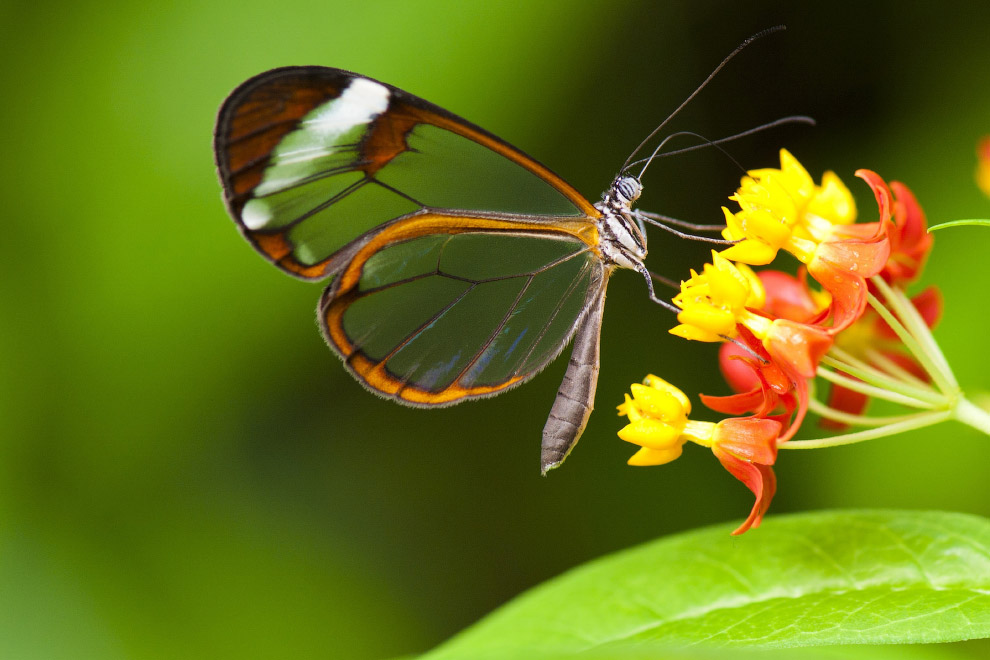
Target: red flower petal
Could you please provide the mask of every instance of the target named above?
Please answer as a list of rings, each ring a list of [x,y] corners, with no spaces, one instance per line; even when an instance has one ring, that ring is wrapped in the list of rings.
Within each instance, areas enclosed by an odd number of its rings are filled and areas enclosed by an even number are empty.
[[[832,296],[832,334],[840,332],[860,317],[865,309],[868,289],[865,278],[875,275],[883,269],[889,255],[889,242],[885,235],[880,238],[866,241],[838,241],[822,243],[809,267],[809,272]]]
[[[765,407],[767,397],[762,388],[758,387],[747,392],[725,396],[715,396],[700,394],[699,397],[704,405],[714,411],[732,415],[740,415],[751,412],[757,413]]]
[[[809,396],[807,380],[801,379],[794,382],[794,392],[788,395],[789,401],[786,405],[790,409],[795,411],[795,415],[789,424],[780,434],[777,440],[778,445],[788,441],[794,436],[802,423],[808,411],[808,402]]]
[[[925,215],[912,191],[902,183],[895,181],[890,183],[895,199],[894,216],[901,245],[916,246],[923,243],[930,244],[934,239],[933,235],[927,232],[927,223]]]
[[[734,392],[747,392],[761,386],[756,367],[750,363],[752,356],[734,342],[726,341],[721,344],[719,350],[719,366],[725,380]]]
[[[927,233],[927,221],[922,210],[910,189],[898,182],[891,182],[895,198],[893,226],[889,230],[891,245],[891,255],[882,273],[885,280],[891,283],[907,283],[915,280],[923,268],[934,241],[934,235]]]
[[[885,233],[875,234],[872,229],[868,229],[869,236],[864,238],[850,238],[846,240],[831,240],[822,243],[817,250],[814,261],[824,261],[836,267],[845,269],[861,278],[867,278],[880,273],[883,269],[890,255],[890,244],[889,239]],[[809,272],[814,276],[815,274],[809,266]],[[866,229],[868,225],[857,225]]]
[[[882,177],[870,170],[864,169],[860,169],[855,172],[855,175],[863,180],[870,186],[874,193],[878,204],[879,214],[879,221],[881,225],[885,225],[890,220],[891,198],[890,191]]]
[[[828,330],[815,326],[798,323],[782,319],[778,319],[773,322],[771,330],[764,342],[769,354],[776,364],[790,372],[794,376],[793,380],[810,378],[814,377],[819,361],[832,345],[833,339]]]
[[[775,461],[777,453],[776,441],[782,425],[774,420],[754,417],[734,418],[725,419],[717,425],[713,447],[717,446],[723,451],[730,453],[740,459],[751,462],[772,465]]]
[[[762,310],[771,316],[777,318],[783,318],[803,323],[811,322],[819,313],[817,307],[808,290],[806,282],[787,273],[771,270],[759,271],[758,276],[764,287],[766,294],[766,301]]]
[[[831,308],[833,320],[833,332],[837,333],[855,322],[864,312],[867,302],[866,296],[868,291],[865,279],[852,274],[849,270],[837,267],[827,262],[817,260],[812,262],[810,270],[812,275],[832,296]]]
[[[941,294],[936,286],[930,286],[910,300],[918,311],[924,321],[929,328],[934,328],[940,320],[943,308],[943,303]]]
[[[710,409],[732,415],[739,415],[749,412],[759,417],[765,417],[782,406],[785,411],[783,417],[789,417],[796,404],[796,399],[793,394],[794,385],[790,376],[780,367],[772,361],[765,347],[745,326],[739,325],[739,334],[734,342],[725,342],[720,348],[719,356],[720,368],[726,380],[738,394],[727,396],[700,395],[702,402]]]
[[[865,309],[867,291],[866,278],[874,276],[883,270],[890,256],[891,244],[887,233],[890,222],[891,195],[883,179],[869,170],[859,170],[855,173],[870,185],[875,195],[879,208],[880,220],[876,223],[837,226],[833,231],[833,238],[820,244],[809,266],[809,272],[832,296],[832,334],[838,333],[859,318]]]
[[[755,495],[755,501],[750,513],[746,520],[731,533],[735,535],[739,535],[754,527],[758,527],[771,502],[776,490],[776,479],[772,468],[768,466],[755,464],[744,461],[713,446],[713,451],[723,467],[746,486]]]

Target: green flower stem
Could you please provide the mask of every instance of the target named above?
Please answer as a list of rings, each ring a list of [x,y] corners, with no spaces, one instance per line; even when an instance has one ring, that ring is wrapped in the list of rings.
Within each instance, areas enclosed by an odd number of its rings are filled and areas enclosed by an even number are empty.
[[[899,422],[868,430],[825,438],[806,440],[793,440],[778,444],[779,449],[815,449],[839,446],[858,443],[933,425],[951,419],[955,416],[953,411],[943,410],[938,411],[919,413]]]
[[[941,376],[947,382],[947,387],[941,387],[947,394],[959,392],[959,386],[945,357],[927,325],[914,305],[907,297],[902,290],[893,288],[879,276],[873,276],[871,281],[884,296],[888,304],[899,317],[904,326],[923,347],[923,353],[938,365],[936,373],[932,373],[933,377]]]
[[[968,225],[973,226],[990,226],[990,219],[960,219],[934,225],[928,228],[928,233],[945,228],[957,226],[964,226]]]
[[[902,367],[878,350],[871,348],[867,348],[865,352],[869,360],[879,368],[884,371],[898,378],[906,383],[922,387],[931,387],[928,383],[919,378]]]
[[[902,422],[916,417],[918,413],[894,416],[872,416],[852,414],[830,407],[813,398],[809,400],[809,411],[823,418],[845,424],[872,427],[877,427]]]
[[[985,434],[990,435],[990,411],[985,410],[965,399],[960,398],[954,410],[955,415],[955,419],[976,429],[981,431]]]
[[[822,359],[820,363],[865,381],[873,385],[907,397],[930,403],[934,407],[945,405],[945,397],[933,391],[905,383],[867,365],[850,364],[844,360],[837,360],[826,355]]]
[[[959,386],[955,378],[951,368],[940,347],[934,338],[929,327],[913,303],[907,296],[903,289],[891,287],[881,277],[875,276],[880,283],[878,286],[901,319],[907,329],[922,343],[929,355],[939,364],[942,372],[954,390],[959,390]]]
[[[823,379],[851,390],[859,392],[875,398],[881,399],[920,409],[931,409],[944,408],[946,404],[944,400],[937,403],[926,401],[882,388],[869,385],[859,380],[842,375],[819,366],[816,374]]]
[[[894,315],[891,311],[872,294],[868,294],[867,298],[870,304],[897,335],[908,349],[931,376],[937,387],[942,391],[948,393],[956,390],[951,381],[944,374],[942,369],[936,363],[931,354],[923,348],[921,344],[915,337]],[[888,286],[886,291],[892,291]]]
[[[891,372],[885,368],[885,364],[872,364],[865,360],[856,357],[852,354],[836,345],[833,345],[829,350],[828,355],[847,364],[877,375],[882,378],[895,380],[927,391],[931,391],[931,386],[915,378],[908,379],[903,376],[907,373],[902,370]]]

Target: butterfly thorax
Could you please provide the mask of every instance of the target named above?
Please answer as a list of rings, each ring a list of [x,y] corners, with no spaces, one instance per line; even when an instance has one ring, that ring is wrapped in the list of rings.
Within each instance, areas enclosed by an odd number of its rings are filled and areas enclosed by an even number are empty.
[[[635,177],[621,176],[616,178],[603,196],[603,200],[594,205],[603,215],[597,221],[600,238],[600,248],[603,256],[608,263],[627,268],[638,269],[647,253],[646,238],[634,218],[632,208],[642,191],[642,185]]]

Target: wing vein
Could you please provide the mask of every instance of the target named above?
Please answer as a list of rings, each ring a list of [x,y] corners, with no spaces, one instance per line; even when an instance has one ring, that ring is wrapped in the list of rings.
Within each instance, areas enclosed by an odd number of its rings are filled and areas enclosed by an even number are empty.
[[[291,228],[331,206],[350,194],[354,192],[366,183],[367,179],[362,179],[347,186],[345,189],[334,195],[329,199],[321,203],[312,209],[302,214],[290,221],[281,225],[270,232],[259,230],[254,233],[266,233],[285,234]]]
[[[258,194],[253,195],[255,199],[264,199],[282,193],[287,192],[331,176],[354,171],[360,171],[360,168],[354,166],[356,162],[354,162],[320,171],[302,178],[290,184],[268,193]],[[364,184],[367,179],[362,179],[347,187]],[[337,195],[345,195],[351,192],[346,188]],[[321,210],[326,206],[312,210],[312,214]],[[329,203],[336,203],[340,199],[332,199]]]
[[[465,366],[458,374],[452,383],[459,383],[461,379],[475,364],[479,360],[481,356],[492,344],[503,329],[525,293],[533,282],[535,275],[527,275],[527,281],[521,289],[497,326],[482,346]]]
[[[588,264],[586,263],[581,270],[581,274],[573,279],[570,284],[564,295],[560,297],[553,311],[541,329],[536,339],[523,359],[519,364],[524,364],[528,361],[547,332],[566,302],[574,291],[582,277],[587,270]],[[518,370],[513,374],[518,376]]]
[[[410,333],[400,342],[385,356],[376,362],[383,365],[390,359],[400,350],[417,337],[432,324],[434,323],[450,310],[470,292],[474,289],[476,285],[471,285],[424,323]],[[348,359],[360,351],[360,347],[355,347]],[[406,381],[402,381],[404,386]]]

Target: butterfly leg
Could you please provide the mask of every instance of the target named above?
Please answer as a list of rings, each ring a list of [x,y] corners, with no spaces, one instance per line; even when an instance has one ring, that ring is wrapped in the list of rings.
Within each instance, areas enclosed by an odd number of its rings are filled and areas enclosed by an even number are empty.
[[[654,290],[653,283],[653,279],[649,271],[643,263],[637,261],[636,266],[636,270],[642,274],[646,280],[650,299],[656,303],[676,314],[680,312],[680,309],[668,301],[657,297]]]
[[[642,216],[637,212],[634,216],[641,234],[645,237],[647,234],[646,225],[644,220]]]

